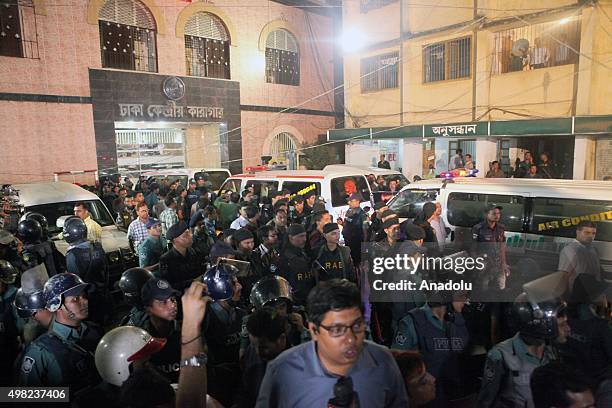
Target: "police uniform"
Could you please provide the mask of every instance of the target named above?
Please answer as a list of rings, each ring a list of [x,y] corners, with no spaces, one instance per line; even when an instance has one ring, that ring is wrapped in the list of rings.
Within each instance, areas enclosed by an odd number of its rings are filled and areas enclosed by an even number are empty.
[[[486,265],[480,276],[477,280],[485,291],[492,284],[497,286],[496,282],[504,272],[502,263],[501,252],[502,245],[505,245],[505,227],[497,221],[494,228],[490,228],[487,219],[475,225],[472,229],[472,237],[474,246],[473,252],[486,258]]]
[[[447,399],[459,396],[461,392],[461,385],[459,381],[461,377],[459,357],[467,347],[469,336],[465,321],[460,313],[455,313],[453,321],[440,320],[434,315],[431,306],[427,305],[411,310],[399,323],[392,347],[393,349],[410,350],[419,350],[422,355],[428,372],[436,378],[436,399],[431,406],[446,406]]]
[[[239,351],[240,347],[240,337],[243,319],[246,315],[245,311],[232,305],[230,300],[230,307],[226,308],[219,302],[212,303],[207,311],[202,329],[208,348],[209,361],[208,366],[208,393],[225,406],[231,406],[235,396],[234,392],[240,381]]]
[[[52,241],[48,240],[35,244],[30,244],[24,245],[22,256],[23,259],[26,264],[26,269],[29,269],[44,263],[46,269],[49,277],[53,276],[56,274],[64,272],[65,268],[61,261],[62,260],[62,256],[57,249],[55,245]]]
[[[346,279],[352,282],[356,282],[356,278],[352,259],[349,248],[338,245],[334,251],[330,250],[325,242],[318,250],[316,254],[316,259],[325,270],[319,271],[319,280],[322,281],[332,279]]]
[[[18,338],[19,330],[17,321],[21,320],[17,315],[15,309],[12,305],[14,299],[17,291],[16,287],[12,285],[7,285],[5,292],[0,295],[0,383],[4,386],[10,385],[11,369],[14,361],[18,354]]]
[[[365,241],[364,226],[366,226],[368,222],[368,218],[367,213],[360,208],[355,209],[349,209],[346,214],[343,226],[342,233],[345,239],[346,244],[350,249],[353,260],[355,264],[359,264],[361,260],[361,244]]]
[[[157,239],[149,236],[138,246],[139,266],[142,268],[149,266],[152,266],[159,263],[161,256],[166,252],[168,248],[168,244],[166,239],[162,236]],[[159,266],[156,269],[157,272],[159,270]]]
[[[198,253],[192,248],[187,248],[186,257],[173,248],[161,256],[160,261],[160,277],[168,281],[172,287],[182,291],[191,281],[191,280],[201,275],[205,270],[205,257]]]
[[[71,392],[76,392],[88,386],[97,384],[100,380],[94,363],[94,353],[101,336],[101,331],[98,326],[88,322],[81,322],[79,330],[54,321],[49,331],[32,342],[24,354],[19,373],[18,384],[22,386],[70,386]]]
[[[127,315],[122,318],[119,325],[122,326],[126,325],[129,326],[134,326],[143,328],[150,318],[149,316],[143,308],[137,306],[133,306],[131,310],[129,311]]]
[[[67,272],[72,273],[80,277],[84,281],[95,285],[97,289],[102,289],[106,280],[105,277],[106,259],[104,251],[101,244],[97,242],[92,244],[88,240],[69,247],[66,256]]]
[[[164,335],[160,334],[152,323],[150,319],[145,319],[140,327],[145,330],[154,337],[164,338],[167,340],[165,346],[159,351],[151,356],[149,360],[158,371],[172,383],[177,384],[179,379],[181,356],[181,334],[180,325],[177,320],[170,322],[170,330],[168,334]]]
[[[527,346],[518,333],[515,336],[500,343],[493,347],[489,352],[486,360],[480,392],[478,398],[478,407],[534,407],[530,386],[530,377],[535,368],[546,364],[555,358],[553,352],[549,346],[545,347],[543,355],[541,359],[529,353]]]
[[[304,250],[287,243],[281,255],[279,262],[278,274],[286,279],[295,291],[293,294],[294,298],[295,305],[304,305],[308,294],[315,285],[315,281],[311,269],[311,262]]]

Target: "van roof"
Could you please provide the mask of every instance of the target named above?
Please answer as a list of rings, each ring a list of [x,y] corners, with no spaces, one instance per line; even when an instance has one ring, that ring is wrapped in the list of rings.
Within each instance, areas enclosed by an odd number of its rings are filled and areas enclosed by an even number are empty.
[[[43,182],[39,183],[15,184],[11,185],[19,192],[20,203],[26,207],[51,203],[74,201],[78,201],[99,200],[98,196],[88,191],[77,185],[66,182]]]
[[[376,167],[362,166],[343,164],[334,164],[325,166],[324,170],[341,171],[355,171],[361,174],[387,175],[398,175],[402,174],[401,172],[394,170],[378,168]]]
[[[499,178],[482,179],[484,178],[457,178],[450,180],[445,184],[445,179],[422,180],[408,185],[401,190],[419,188],[447,188],[453,190],[467,191],[480,192],[485,191],[489,192],[516,191],[531,192],[558,197],[566,196],[568,198],[580,195],[596,199],[605,199],[612,200],[612,183],[604,181],[584,180],[546,179]]]
[[[265,179],[283,178],[290,179],[323,179],[327,177],[332,177],[353,176],[358,175],[363,176],[362,172],[351,171],[351,169],[343,170],[337,170],[292,170],[270,171],[263,171],[255,173],[244,173],[231,176],[230,178],[242,178]]]
[[[145,176],[150,175],[189,175],[193,173],[200,172],[222,172],[229,173],[229,170],[224,168],[180,168],[176,169],[171,169],[149,170],[140,173]]]

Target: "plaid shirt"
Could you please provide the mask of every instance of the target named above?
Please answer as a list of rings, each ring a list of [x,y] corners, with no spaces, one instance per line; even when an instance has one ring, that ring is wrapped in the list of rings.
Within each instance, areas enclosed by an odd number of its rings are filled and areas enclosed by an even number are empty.
[[[148,231],[146,227],[146,223],[141,222],[140,218],[137,218],[129,224],[127,235],[129,240],[133,242],[133,247],[136,251],[141,242],[145,240],[149,236]]]
[[[179,219],[176,210],[172,208],[166,208],[159,216],[159,220],[161,224],[162,231],[162,235],[165,236],[169,228],[173,225],[179,222]]]

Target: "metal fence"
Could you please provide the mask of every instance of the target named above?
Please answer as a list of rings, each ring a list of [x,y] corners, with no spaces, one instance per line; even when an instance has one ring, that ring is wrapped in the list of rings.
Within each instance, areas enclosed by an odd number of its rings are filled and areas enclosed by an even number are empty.
[[[428,45],[423,48],[423,70],[424,76],[423,81],[426,83],[431,82],[471,77],[471,37],[462,38]]]

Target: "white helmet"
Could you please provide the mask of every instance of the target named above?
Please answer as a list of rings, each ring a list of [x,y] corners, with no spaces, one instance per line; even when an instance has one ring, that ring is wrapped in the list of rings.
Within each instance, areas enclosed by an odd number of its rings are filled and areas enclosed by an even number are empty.
[[[98,344],[95,354],[95,361],[96,367],[102,379],[109,383],[120,387],[128,378],[130,373],[129,367],[132,362],[145,358],[157,352],[164,347],[166,343],[166,339],[153,337],[146,331],[140,328],[132,326],[122,326],[114,329],[105,334]]]

